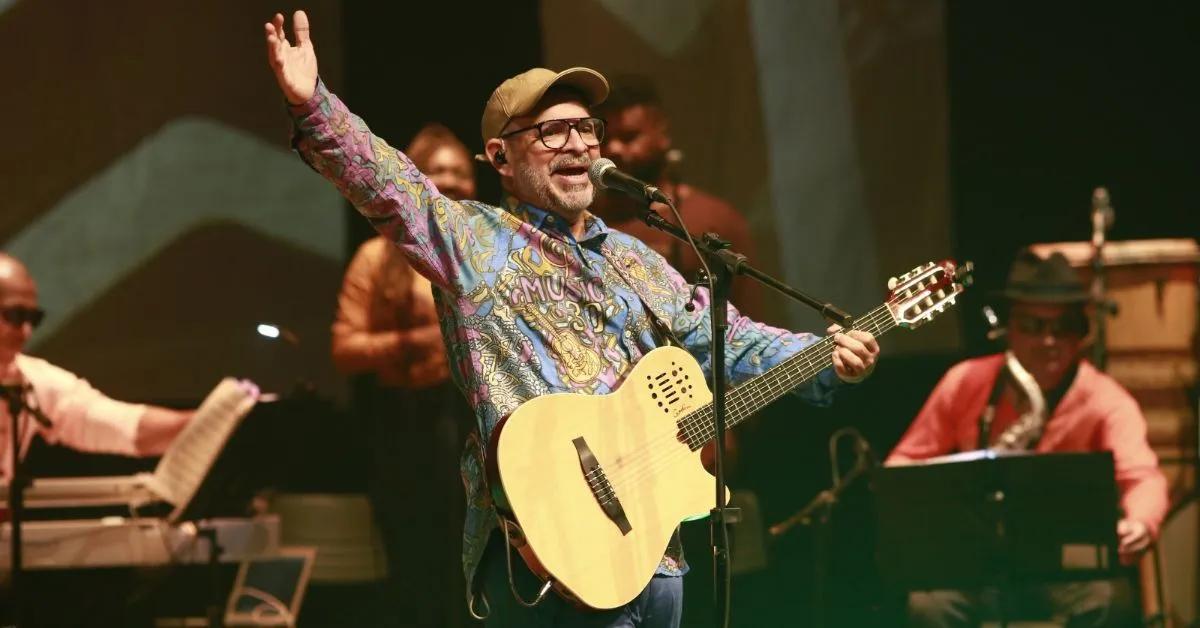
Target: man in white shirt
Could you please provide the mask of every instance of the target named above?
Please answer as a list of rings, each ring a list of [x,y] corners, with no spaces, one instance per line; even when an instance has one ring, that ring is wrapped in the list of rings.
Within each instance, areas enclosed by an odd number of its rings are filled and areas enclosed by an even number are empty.
[[[27,412],[21,419],[21,456],[25,455],[36,433],[40,433],[46,441],[82,451],[133,456],[160,456],[192,416],[193,411],[181,411],[147,405],[127,403],[111,399],[71,372],[22,352],[35,327],[42,321],[43,313],[39,307],[36,285],[25,266],[14,257],[0,252],[0,381],[7,385],[20,384],[26,405],[37,409],[51,422],[49,427],[44,426]],[[6,399],[0,402],[0,475],[6,479],[12,476],[11,433],[12,424]]]

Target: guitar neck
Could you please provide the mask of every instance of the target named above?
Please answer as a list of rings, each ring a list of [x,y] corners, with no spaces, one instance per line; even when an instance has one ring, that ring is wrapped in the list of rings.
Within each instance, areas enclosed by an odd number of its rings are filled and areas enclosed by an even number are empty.
[[[833,337],[827,336],[762,374],[730,390],[726,398],[726,423],[729,428],[735,426],[768,405],[817,376],[822,371],[832,365]],[[698,449],[715,438],[714,408],[711,403],[680,420],[692,449]],[[868,332],[878,338],[897,326],[888,307],[885,303],[855,322],[855,329]]]

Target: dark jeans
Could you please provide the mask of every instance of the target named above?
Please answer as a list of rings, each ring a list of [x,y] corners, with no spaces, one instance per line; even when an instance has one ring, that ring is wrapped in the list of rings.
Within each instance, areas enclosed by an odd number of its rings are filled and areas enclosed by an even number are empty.
[[[1118,581],[1093,581],[1021,587],[1006,592],[1006,615],[1009,620],[1057,619],[1070,628],[1095,627],[1118,627],[1138,625],[1131,598],[1126,599],[1127,587],[1118,585]],[[979,626],[981,621],[997,619],[999,615],[998,596],[994,590],[987,590],[981,594],[961,591],[930,591],[910,593],[908,609],[909,625],[925,627],[956,627]]]
[[[682,577],[655,576],[639,596],[623,607],[606,611],[591,611],[579,610],[552,592],[533,609],[522,606],[514,597],[513,588],[524,601],[532,601],[541,587],[515,550],[512,555],[513,587],[509,583],[504,547],[499,536],[493,538],[477,577],[483,579],[483,591],[489,606],[476,605],[478,610],[486,612],[485,628],[680,628],[683,607],[683,588]]]

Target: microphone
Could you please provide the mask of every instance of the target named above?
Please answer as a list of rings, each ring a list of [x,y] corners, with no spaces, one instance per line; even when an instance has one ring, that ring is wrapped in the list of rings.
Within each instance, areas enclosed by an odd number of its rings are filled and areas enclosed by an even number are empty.
[[[1105,232],[1112,227],[1116,216],[1111,206],[1108,192],[1105,187],[1098,187],[1093,191],[1092,204],[1092,244],[1097,247],[1103,245],[1105,240]]]
[[[1006,335],[1006,329],[1000,325],[999,319],[992,307],[986,305],[982,308],[983,314],[989,325],[989,330],[986,335],[987,340],[996,340]]]
[[[8,378],[0,382],[0,390],[5,398],[19,400],[19,408],[28,412],[43,428],[50,429],[53,425],[49,418],[37,407],[26,403],[26,396],[34,390],[31,384],[19,378]]]
[[[656,187],[639,180],[618,170],[614,162],[604,157],[593,162],[589,169],[589,177],[594,186],[600,189],[610,189],[621,192],[636,199],[651,202],[655,201],[670,204],[670,199],[663,192]]]

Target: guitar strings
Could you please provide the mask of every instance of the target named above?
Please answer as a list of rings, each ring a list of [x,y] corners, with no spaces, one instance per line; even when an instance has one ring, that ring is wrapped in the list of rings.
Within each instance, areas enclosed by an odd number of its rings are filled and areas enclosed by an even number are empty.
[[[644,444],[623,458],[632,462],[614,470],[611,475],[600,467],[584,475],[589,484],[603,473],[606,481],[602,491],[595,496],[603,503],[610,503],[616,496],[616,483],[626,485],[639,483],[648,477],[655,475],[664,468],[700,449],[716,436],[712,402],[676,419],[674,423],[677,429]],[[902,298],[893,298],[863,317],[862,327],[874,327],[879,336],[898,326],[888,307],[917,296],[910,293]],[[803,381],[827,367],[832,361],[832,356],[820,359],[821,369],[815,369],[812,361],[805,356],[817,346],[832,347],[834,336],[827,336],[778,365],[782,367],[803,357],[804,366],[814,371],[799,378]],[[685,435],[689,440],[689,448],[687,452],[672,451],[672,455],[649,458],[650,466],[641,464],[647,453],[654,454],[657,448],[667,442],[679,442],[679,429],[683,429]],[[797,386],[779,386],[781,379],[788,376],[793,369],[776,367],[763,374],[761,378],[776,380],[770,393],[779,398]],[[734,405],[727,406],[727,413],[745,411],[754,399],[746,400],[740,395],[746,390],[745,383],[729,391],[727,399],[734,398]],[[690,449],[691,439],[700,436],[706,438],[697,450]],[[731,420],[730,427],[746,418],[749,414]],[[916,284],[926,290],[933,288],[937,281],[926,285]],[[927,292],[921,301],[933,296]]]
[[[655,454],[657,447],[671,441],[678,442],[678,429],[649,442],[624,458],[630,462],[608,475],[608,483],[596,497],[603,503],[611,502],[617,491],[616,483],[625,486],[638,484],[696,450],[690,448],[685,452],[674,450],[666,456],[653,456],[646,460],[646,453]],[[690,439],[704,437],[698,450],[715,437],[714,409],[711,402],[676,420],[677,426],[682,426],[685,420],[697,427],[684,428]],[[828,336],[806,348],[788,361],[797,360],[796,366],[801,366],[812,372],[802,374],[801,382],[832,364],[832,357],[814,362],[805,355],[818,348],[829,349],[833,344],[832,336]],[[745,397],[746,388],[740,386],[730,391],[729,395],[733,401],[726,410],[734,415],[746,411],[753,403],[755,396]],[[868,314],[864,319],[863,327],[873,326],[883,334],[891,328],[884,328],[877,323],[891,321],[885,306],[878,311]],[[795,369],[782,368],[763,375],[775,380],[790,378]],[[796,385],[782,386],[777,380],[769,394],[780,397],[794,389]],[[731,427],[751,415],[747,413],[741,416],[734,416],[730,423]],[[595,479],[597,472],[590,472],[587,479]],[[760,394],[759,399],[766,397]]]
[[[606,503],[618,498],[616,484],[635,485],[656,474],[715,439],[715,418],[713,406],[710,402],[680,417],[672,423],[675,429],[644,444],[624,457],[625,464],[610,471],[598,468],[584,475],[590,484],[603,473],[608,480],[597,498]],[[756,384],[756,386],[768,387],[771,392],[758,396],[745,396],[746,384],[735,387],[727,393],[726,415],[743,413],[757,400],[762,401],[767,394],[785,394],[795,387],[780,387],[780,378],[791,375],[794,371],[788,368],[776,369],[772,368],[761,376],[764,382],[773,380],[774,384]],[[779,366],[797,359],[797,365],[813,372],[803,374],[801,382],[832,364],[832,355],[815,363],[805,355],[816,347],[832,348],[834,341],[833,336],[825,336]],[[879,323],[894,322],[886,305],[868,314],[861,323],[863,327],[872,327],[884,333],[894,326],[885,328]],[[673,449],[666,456],[653,456],[658,448],[669,442],[678,442],[681,429],[689,447],[686,452]],[[729,422],[730,428],[747,417],[748,413]],[[693,451],[690,445],[699,440],[700,447]]]

